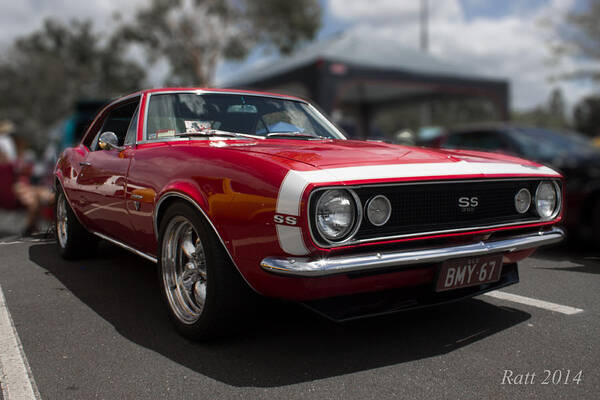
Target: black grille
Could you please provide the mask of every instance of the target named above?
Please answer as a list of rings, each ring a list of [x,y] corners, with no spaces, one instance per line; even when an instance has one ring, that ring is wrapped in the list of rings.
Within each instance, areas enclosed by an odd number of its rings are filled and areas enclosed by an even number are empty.
[[[353,189],[361,200],[363,208],[370,198],[379,194],[385,195],[391,201],[392,211],[390,219],[384,226],[378,227],[371,224],[364,213],[361,226],[353,240],[365,240],[393,236],[416,234],[425,232],[442,231],[539,220],[534,205],[524,214],[519,214],[514,207],[514,197],[520,189],[527,188],[533,197],[540,179],[530,180],[455,181],[454,182],[407,184],[384,186],[366,186]],[[458,202],[461,197],[471,198],[477,197],[477,207],[460,208]],[[312,215],[320,192],[316,192],[311,201]],[[320,243],[318,232],[313,228],[313,235]]]

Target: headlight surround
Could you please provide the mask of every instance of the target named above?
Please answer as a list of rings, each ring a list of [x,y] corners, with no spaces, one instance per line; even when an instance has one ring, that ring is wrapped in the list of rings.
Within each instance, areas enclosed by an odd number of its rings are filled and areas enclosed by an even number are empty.
[[[315,216],[315,224],[318,232],[326,241],[338,243],[350,238],[358,229],[362,216],[359,198],[352,191],[343,189],[330,189],[323,192],[316,203]]]
[[[522,214],[526,213],[529,209],[531,204],[532,198],[530,191],[525,188],[521,188],[517,193],[514,198],[516,211]]]
[[[370,199],[367,203],[365,208],[367,217],[370,223],[376,226],[381,226],[385,224],[389,219],[391,215],[392,210],[390,201],[386,196],[382,195],[377,195]]]
[[[536,210],[539,216],[544,220],[549,220],[557,216],[560,210],[561,202],[561,194],[560,189],[556,182],[548,181],[543,181],[538,186],[536,190],[535,198]]]

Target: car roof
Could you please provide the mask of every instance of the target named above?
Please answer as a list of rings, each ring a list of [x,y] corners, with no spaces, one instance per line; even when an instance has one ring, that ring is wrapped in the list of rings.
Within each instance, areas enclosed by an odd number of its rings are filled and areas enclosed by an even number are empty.
[[[198,87],[165,87],[163,88],[154,88],[141,90],[124,96],[119,96],[115,101],[138,95],[147,94],[173,93],[176,92],[197,92],[212,93],[235,94],[242,94],[258,96],[274,97],[305,102],[307,102],[306,100],[295,96],[269,92],[265,92],[241,89],[210,88]]]
[[[235,94],[243,94],[256,96],[275,97],[308,103],[307,100],[294,96],[275,93],[238,89],[211,88],[195,87],[166,87],[162,88],[158,88],[144,89],[125,95],[120,96],[112,100],[98,111],[94,120],[90,125],[81,139],[85,140],[89,130],[98,117],[108,109],[114,105],[132,98],[146,94],[152,94],[184,92],[214,93]]]

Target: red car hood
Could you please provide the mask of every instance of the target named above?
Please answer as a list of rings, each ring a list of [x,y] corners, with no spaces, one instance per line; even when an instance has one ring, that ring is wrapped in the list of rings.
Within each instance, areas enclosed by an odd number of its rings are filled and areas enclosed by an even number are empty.
[[[538,166],[538,164],[514,157],[497,154],[469,151],[452,151],[395,145],[378,142],[371,142],[347,140],[313,141],[287,140],[264,140],[249,146],[245,146],[243,151],[259,153],[289,159],[307,164],[320,169],[326,168],[349,167],[368,165],[385,165],[398,164],[463,162],[490,163],[512,163],[530,166]]]

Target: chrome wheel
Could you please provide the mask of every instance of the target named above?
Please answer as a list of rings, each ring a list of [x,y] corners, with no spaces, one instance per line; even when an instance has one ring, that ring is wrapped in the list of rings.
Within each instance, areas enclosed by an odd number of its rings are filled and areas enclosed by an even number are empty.
[[[68,234],[68,221],[67,206],[66,199],[63,193],[60,193],[59,197],[57,201],[56,214],[56,224],[57,236],[59,244],[63,249],[67,246]]]
[[[182,216],[176,216],[168,223],[163,237],[161,262],[162,268],[162,279],[169,304],[176,317],[185,324],[192,324],[198,320],[203,311],[206,299],[207,276],[206,269],[206,258],[203,246],[196,230],[190,221]]]

